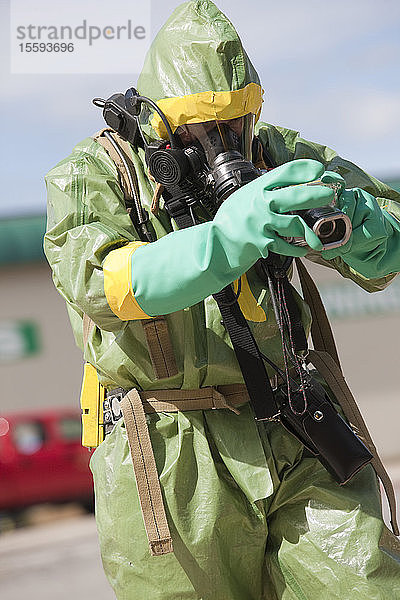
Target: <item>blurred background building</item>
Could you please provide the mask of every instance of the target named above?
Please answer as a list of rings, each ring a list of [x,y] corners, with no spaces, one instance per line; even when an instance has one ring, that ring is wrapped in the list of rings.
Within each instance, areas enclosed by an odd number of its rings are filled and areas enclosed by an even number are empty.
[[[0,220],[0,273],[1,282],[0,309],[0,370],[5,387],[1,402],[1,412],[33,408],[59,406],[78,406],[80,378],[82,367],[82,354],[75,346],[63,300],[56,290],[52,281],[50,268],[45,260],[42,247],[46,221],[45,214],[5,219]]]

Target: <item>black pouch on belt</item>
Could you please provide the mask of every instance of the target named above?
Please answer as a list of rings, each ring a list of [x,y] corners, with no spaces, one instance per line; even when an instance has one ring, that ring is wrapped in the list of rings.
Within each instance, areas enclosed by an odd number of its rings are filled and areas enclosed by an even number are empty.
[[[371,461],[373,457],[365,445],[341,416],[333,405],[324,389],[315,378],[307,374],[304,379],[303,392],[300,386],[290,392],[290,399],[285,385],[280,386],[276,391],[280,409],[279,417],[284,427],[300,441],[322,464],[330,473],[337,482],[342,485],[348,482],[360,469]]]

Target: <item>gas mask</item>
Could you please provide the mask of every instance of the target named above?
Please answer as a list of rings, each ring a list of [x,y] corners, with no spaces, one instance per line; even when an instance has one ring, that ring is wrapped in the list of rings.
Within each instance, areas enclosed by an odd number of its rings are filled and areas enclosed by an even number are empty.
[[[191,215],[191,222],[187,221],[187,226],[196,224],[195,207],[201,207],[209,219],[213,218],[221,203],[235,191],[263,174],[251,161],[255,117],[252,113],[229,120],[216,120],[179,126],[174,133],[166,116],[151,98],[140,96],[133,87],[124,94],[115,94],[107,100],[97,98],[92,101],[103,110],[103,115],[107,123],[125,139],[135,145],[142,145],[151,176],[164,187],[163,194],[166,210],[172,216],[187,213]],[[309,227],[319,236],[325,250],[340,246],[348,241],[351,231],[351,220],[334,206],[328,206],[302,212],[301,216]],[[168,140],[154,139],[154,133],[149,123],[153,113],[158,113],[167,133]],[[296,238],[288,241],[297,245],[306,245],[304,240]]]
[[[259,176],[261,172],[251,163],[251,153],[254,125],[254,115],[250,114],[226,121],[217,120],[180,126],[175,132],[175,148],[171,143],[149,144],[146,149],[146,158],[150,172],[156,181],[164,185],[167,193],[177,198],[185,198],[185,202],[190,205],[198,203],[213,215],[221,204],[232,192]]]

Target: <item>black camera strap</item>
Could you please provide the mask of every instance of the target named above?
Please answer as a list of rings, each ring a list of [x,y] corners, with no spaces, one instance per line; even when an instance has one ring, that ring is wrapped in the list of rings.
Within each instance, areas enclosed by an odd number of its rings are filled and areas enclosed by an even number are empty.
[[[251,403],[257,420],[273,419],[278,411],[271,383],[260,351],[248,324],[238,304],[238,296],[234,293],[231,284],[213,295],[221,314],[223,323],[230,337],[250,398]],[[167,199],[164,203],[169,214],[175,221],[180,230],[196,224],[193,218],[193,213],[181,203],[177,204]]]
[[[257,344],[246,320],[240,308],[236,297],[231,286],[228,286],[213,296],[221,313],[223,323],[230,337],[250,398],[253,409],[257,420],[271,419],[275,417],[278,411],[269,377]]]

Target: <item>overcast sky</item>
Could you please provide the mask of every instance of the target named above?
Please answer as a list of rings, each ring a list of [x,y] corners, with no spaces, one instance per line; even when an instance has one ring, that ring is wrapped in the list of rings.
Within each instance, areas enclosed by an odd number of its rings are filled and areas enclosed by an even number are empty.
[[[295,129],[306,138],[329,146],[379,178],[400,177],[400,0],[282,0],[278,2],[265,0],[218,0],[217,4],[234,23],[259,74],[266,92],[262,118],[266,121]],[[9,54],[9,1],[0,0],[1,102],[1,177],[0,216],[45,211],[44,174],[55,164],[67,155],[76,143],[102,127],[101,112],[90,104],[94,96],[106,96],[136,84],[138,74],[74,75],[10,75]],[[152,37],[179,2],[174,0],[142,0],[151,2]],[[75,6],[85,5],[85,0],[69,0],[68,6],[72,14]],[[139,70],[133,56],[133,69]]]

